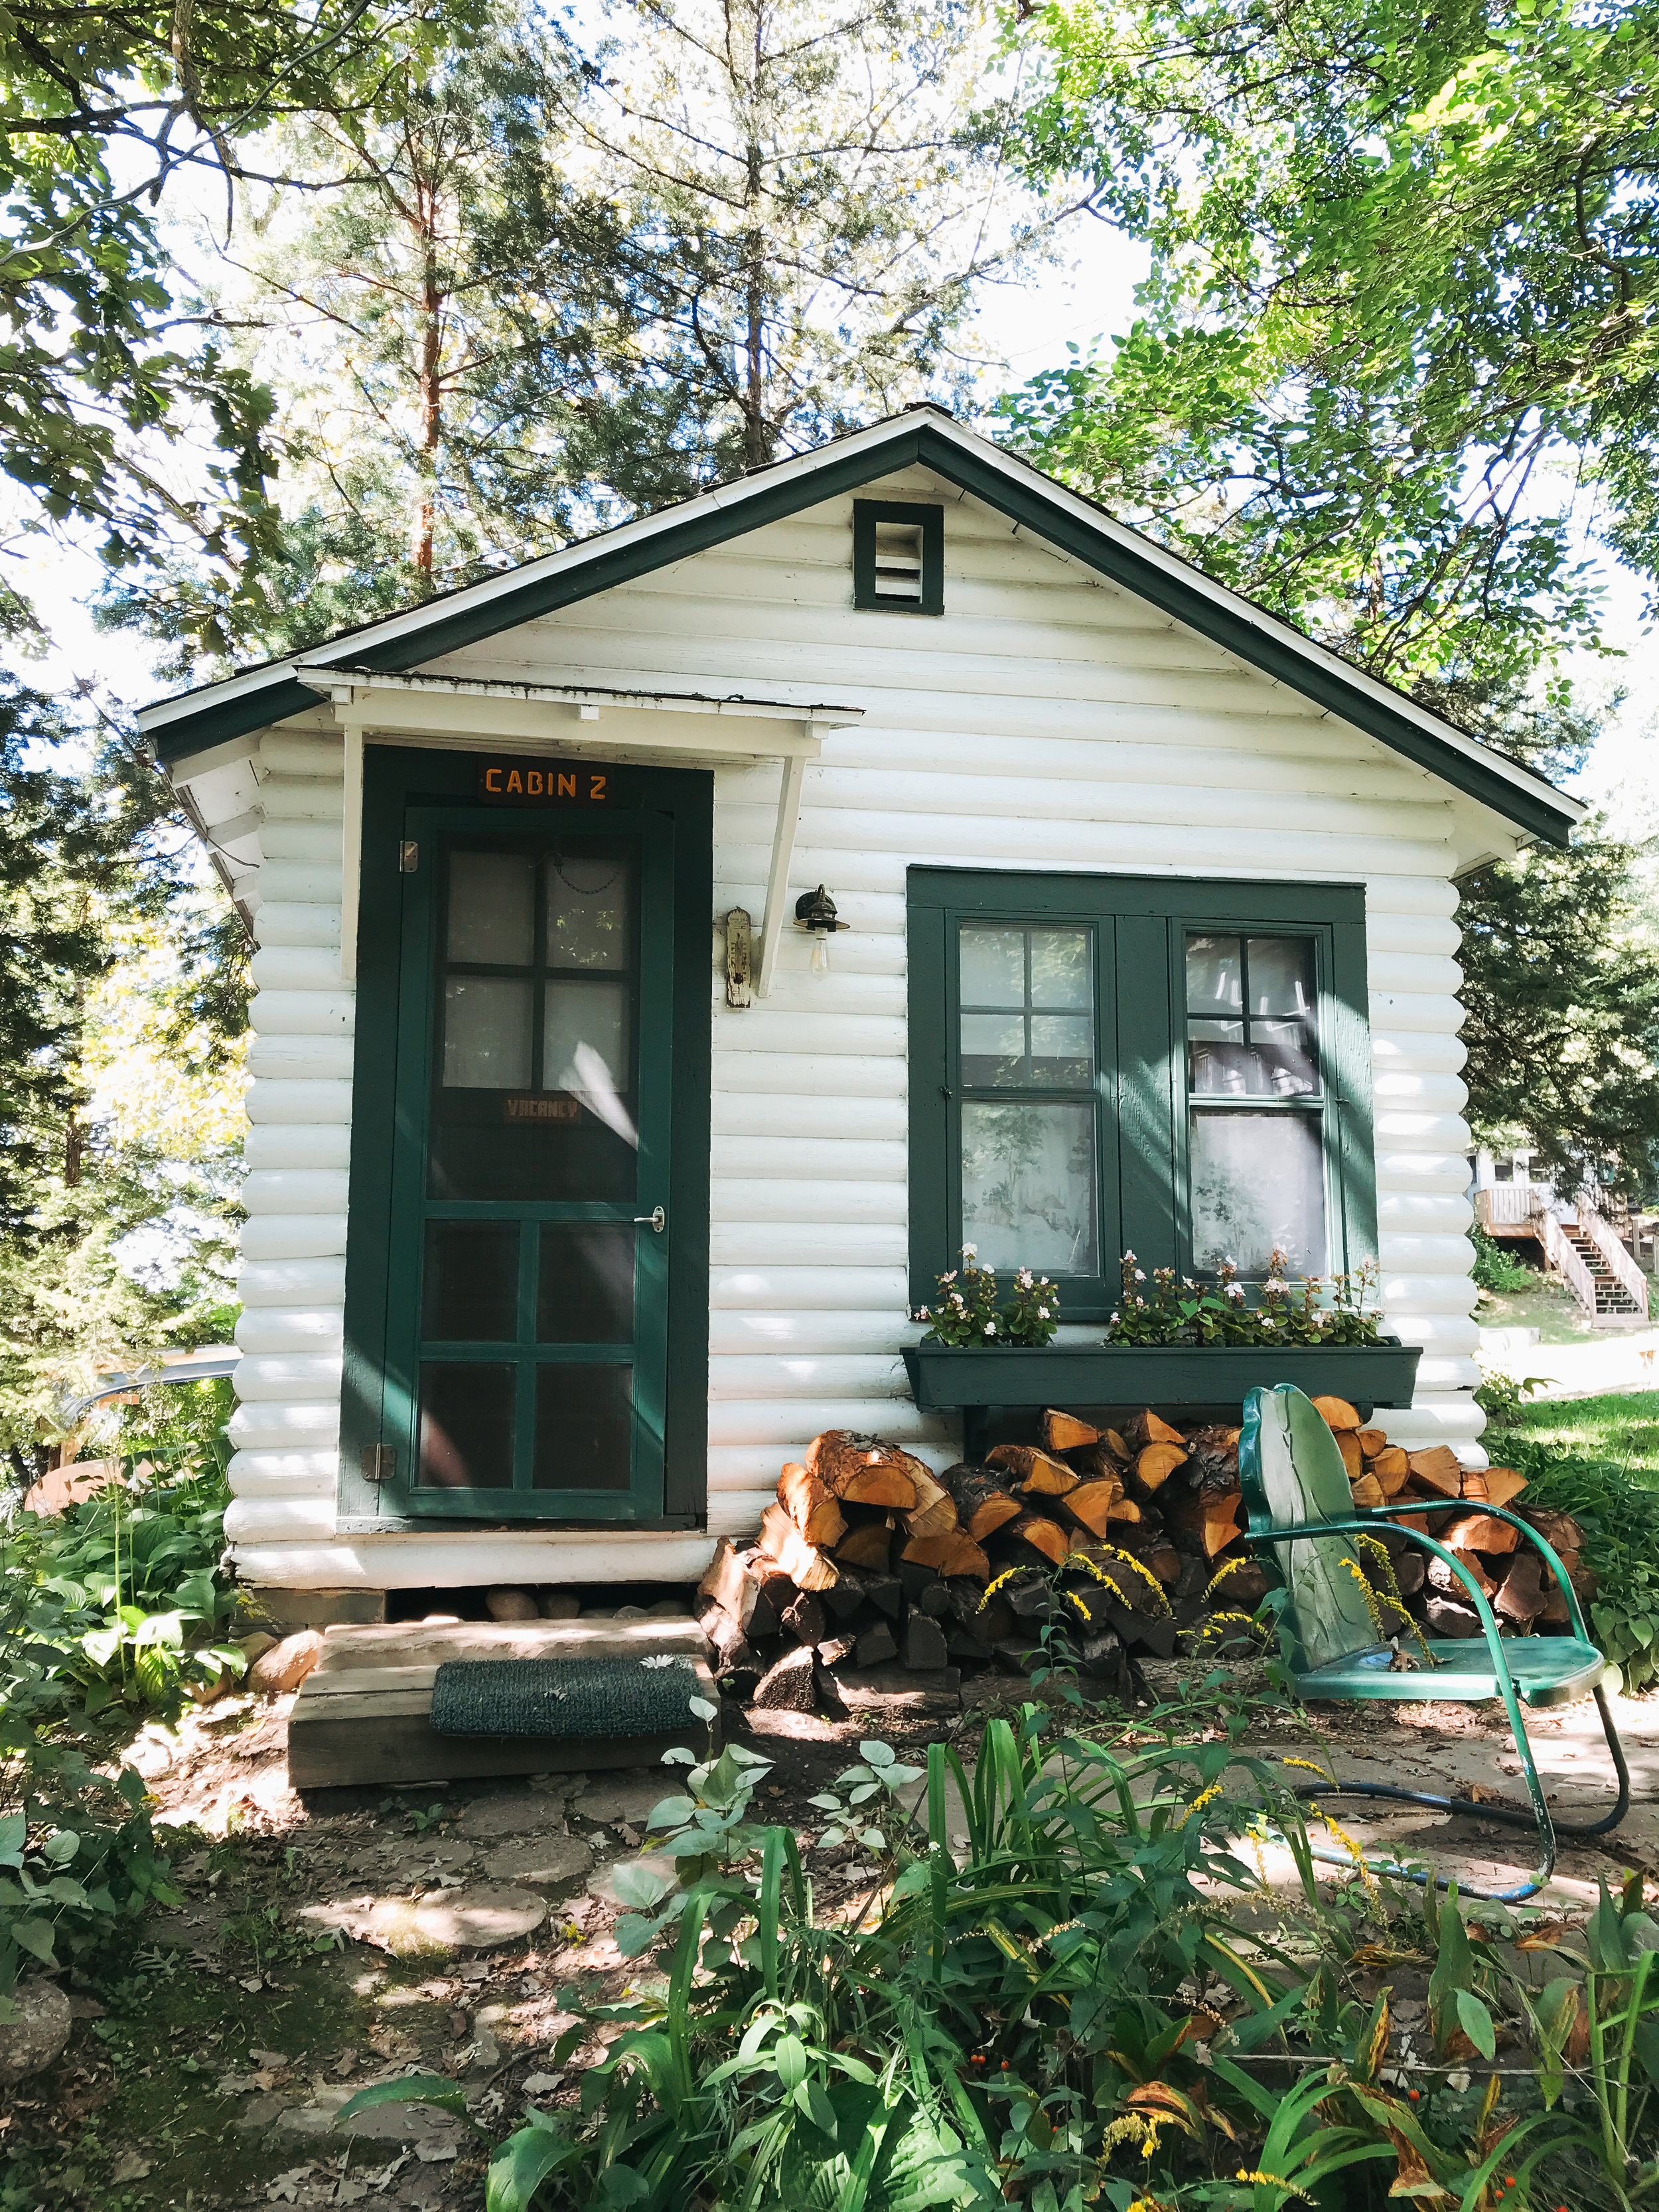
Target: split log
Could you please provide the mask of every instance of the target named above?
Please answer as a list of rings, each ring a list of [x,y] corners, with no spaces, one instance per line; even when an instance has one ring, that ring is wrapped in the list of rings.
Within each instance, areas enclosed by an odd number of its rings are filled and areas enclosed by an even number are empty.
[[[1109,1518],[1115,1522],[1132,1526],[1140,1522],[1151,1508],[1144,1508],[1136,1501],[1121,1494],[1111,1506]]]
[[[898,1644],[894,1631],[885,1621],[881,1621],[863,1632],[856,1640],[854,1650],[855,1664],[860,1668],[878,1665],[897,1656]]]
[[[1559,1555],[1580,1552],[1583,1547],[1583,1534],[1580,1525],[1571,1514],[1549,1509],[1520,1509],[1521,1516]]]
[[[1352,1501],[1357,1508],[1368,1509],[1382,1506],[1387,1503],[1387,1494],[1375,1474],[1365,1474],[1351,1481]]]
[[[778,1486],[778,1498],[807,1542],[832,1550],[846,1529],[846,1519],[833,1493],[813,1472],[802,1464],[792,1462],[783,1466]]]
[[[1238,1517],[1243,1501],[1239,1492],[1205,1497],[1194,1493],[1168,1498],[1164,1508],[1173,1528],[1197,1543],[1206,1558],[1212,1559],[1241,1535]]]
[[[1483,1471],[1470,1471],[1465,1474],[1463,1494],[1468,1498],[1494,1506],[1507,1507],[1526,1486],[1527,1479],[1514,1470],[1499,1467],[1490,1467]]]
[[[939,1535],[910,1539],[904,1544],[901,1556],[905,1562],[930,1566],[942,1577],[969,1576],[982,1583],[990,1578],[989,1563],[983,1550],[969,1537],[959,1530]]]
[[[1117,1430],[1109,1427],[1102,1431],[1101,1444],[1118,1462],[1127,1465],[1133,1459],[1134,1455],[1126,1437]]]
[[[1408,1455],[1399,1447],[1390,1447],[1371,1456],[1366,1463],[1368,1470],[1381,1484],[1387,1497],[1397,1496],[1409,1478],[1410,1471]]]
[[[1512,1525],[1477,1513],[1450,1517],[1451,1523],[1440,1540],[1455,1550],[1499,1554],[1515,1552],[1519,1541],[1518,1533]]]
[[[942,1617],[950,1608],[948,1587],[932,1568],[902,1561],[896,1571],[908,1605],[934,1617]]]
[[[1175,1470],[1186,1463],[1188,1456],[1184,1440],[1176,1442],[1153,1441],[1144,1447],[1137,1453],[1133,1471],[1135,1480],[1149,1495],[1156,1492]]]
[[[1402,1595],[1410,1597],[1424,1589],[1425,1579],[1425,1554],[1413,1546],[1393,1562],[1396,1583]]]
[[[1512,1561],[1494,1601],[1494,1611],[1500,1616],[1522,1624],[1535,1620],[1545,1610],[1546,1593],[1543,1585],[1544,1566],[1538,1555],[1528,1549],[1519,1553]]]
[[[908,1510],[918,1504],[913,1469],[921,1464],[899,1448],[875,1437],[846,1431],[830,1431],[816,1437],[808,1449],[805,1464],[840,1499]]]
[[[700,1624],[717,1655],[721,1668],[753,1656],[742,1628],[733,1617],[720,1605],[712,1603],[699,1615]]]
[[[1355,1431],[1333,1431],[1334,1441],[1341,1455],[1346,1474],[1352,1483],[1364,1479],[1364,1462]]]
[[[829,1554],[807,1542],[792,1518],[780,1504],[769,1505],[762,1516],[761,1535],[763,1548],[799,1590],[811,1592],[833,1587],[837,1578],[836,1567]],[[817,1638],[801,1639],[816,1642]]]
[[[1102,1432],[1094,1425],[1065,1412],[1050,1408],[1043,1411],[1040,1420],[1044,1447],[1052,1455],[1058,1455],[1066,1452],[1094,1445],[1100,1440]]]
[[[1477,1613],[1470,1604],[1434,1594],[1428,1597],[1425,1606],[1426,1624],[1436,1637],[1445,1638],[1469,1638],[1481,1636],[1482,1625]]]
[[[1454,1453],[1449,1446],[1441,1445],[1407,1454],[1411,1475],[1440,1496],[1456,1498],[1462,1495],[1462,1469]]]
[[[789,1577],[766,1554],[752,1549],[738,1550],[723,1537],[719,1543],[713,1560],[698,1586],[699,1594],[711,1598],[752,1638],[776,1633],[784,1607],[793,1601],[795,1589]]]
[[[816,1647],[827,1638],[829,1626],[825,1607],[818,1595],[803,1591],[783,1615],[783,1626],[798,1642]]]
[[[1458,1601],[1468,1602],[1468,1586],[1454,1571],[1449,1563],[1436,1555],[1427,1555],[1426,1580],[1430,1589]],[[1498,1587],[1480,1560],[1471,1553],[1454,1546],[1459,1564],[1468,1571],[1482,1595],[1490,1600]]]
[[[1389,1447],[1385,1431],[1374,1427],[1364,1427],[1358,1432],[1361,1451],[1369,1458],[1374,1458]]]
[[[937,1620],[922,1613],[912,1612],[905,1624],[902,1650],[902,1663],[910,1671],[930,1672],[943,1668],[949,1662],[947,1637]]]
[[[1119,1483],[1103,1480],[1082,1484],[1057,1502],[1063,1514],[1079,1526],[1103,1539],[1108,1538],[1113,1521],[1128,1518],[1121,1509],[1126,1506],[1137,1522],[1139,1517],[1139,1507],[1124,1498]]]
[[[1338,1396],[1326,1395],[1313,1397],[1310,1402],[1334,1432],[1358,1432],[1362,1426],[1361,1416],[1352,1404]]]
[[[1149,1409],[1144,1409],[1134,1415],[1126,1427],[1125,1437],[1133,1452],[1137,1455],[1152,1443],[1178,1444],[1185,1454],[1185,1440],[1181,1431]]]
[[[849,1565],[884,1573],[889,1566],[894,1531],[890,1522],[883,1520],[851,1528],[835,1549],[837,1565]]]
[[[949,1492],[920,1462],[915,1462],[911,1472],[917,1495],[916,1505],[901,1515],[902,1524],[911,1536],[940,1534],[955,1530],[958,1524],[957,1509]]]
[[[844,1635],[824,1640],[817,1648],[817,1656],[821,1666],[830,1668],[852,1662],[855,1653],[857,1638]]]
[[[1060,1497],[1077,1486],[1079,1477],[1070,1467],[1035,1446],[1004,1443],[995,1446],[988,1455],[988,1463],[1006,1471],[1017,1483],[1024,1494]]]
[[[1218,1424],[1206,1424],[1192,1430],[1184,1440],[1189,1458],[1188,1479],[1200,1492],[1224,1493],[1239,1488],[1238,1445],[1241,1431],[1237,1427]]]
[[[1033,1553],[1058,1567],[1073,1548],[1071,1538],[1059,1524],[1036,1514],[1024,1512],[997,1534],[996,1543],[1004,1555],[1018,1561]]]
[[[960,1528],[980,1543],[994,1531],[1015,1517],[1022,1509],[996,1469],[965,1463],[948,1469],[945,1480],[956,1504]]]
[[[836,1590],[826,1594],[825,1603],[837,1619],[847,1619],[860,1605],[872,1606],[889,1617],[897,1619],[902,1609],[902,1590],[896,1577],[884,1571],[839,1562],[840,1581]]]

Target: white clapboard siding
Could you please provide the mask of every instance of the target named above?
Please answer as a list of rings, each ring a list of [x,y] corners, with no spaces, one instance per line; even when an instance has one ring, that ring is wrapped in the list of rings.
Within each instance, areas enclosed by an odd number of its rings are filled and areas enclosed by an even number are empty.
[[[625,689],[714,690],[861,705],[863,725],[830,732],[807,773],[788,895],[823,880],[851,927],[831,945],[827,976],[810,974],[810,941],[786,927],[769,999],[740,1012],[724,1006],[720,930],[708,942],[713,1018],[708,1535],[537,1531],[336,1535],[331,1521],[355,994],[338,975],[343,754],[339,738],[308,725],[261,736],[256,994],[233,1538],[240,1570],[253,1581],[415,1588],[465,1581],[688,1579],[706,1561],[712,1535],[751,1533],[782,1463],[824,1426],[881,1427],[942,1467],[956,1454],[953,1425],[909,1403],[896,1348],[919,1334],[907,1321],[906,870],[911,864],[1362,882],[1366,885],[1381,1266],[1390,1327],[1424,1351],[1417,1404],[1378,1413],[1391,1436],[1413,1445],[1448,1441],[1479,1463],[1461,1023],[1455,800],[1435,779],[916,468],[866,491],[946,501],[945,614],[927,622],[860,614],[850,606],[850,498],[842,498],[434,662],[435,672]],[[715,772],[714,915],[740,904],[762,922],[781,772],[766,762]]]

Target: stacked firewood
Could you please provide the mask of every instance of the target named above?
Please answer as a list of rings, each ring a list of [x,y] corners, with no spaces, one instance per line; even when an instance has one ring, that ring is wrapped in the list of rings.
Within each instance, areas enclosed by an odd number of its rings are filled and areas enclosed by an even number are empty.
[[[1506,1629],[1567,1632],[1571,1625],[1566,1601],[1539,1554],[1514,1527],[1480,1508],[1510,1508],[1534,1528],[1559,1555],[1582,1606],[1595,1595],[1595,1576],[1582,1564],[1583,1531],[1572,1516],[1518,1503],[1527,1479],[1513,1470],[1494,1465],[1479,1472],[1463,1469],[1449,1447],[1437,1446],[1411,1452],[1390,1445],[1382,1429],[1364,1425],[1355,1407],[1337,1397],[1313,1401],[1334,1433],[1348,1472],[1352,1502],[1358,1507],[1395,1507],[1391,1521],[1431,1536],[1454,1553]],[[1376,1531],[1389,1552],[1395,1585],[1409,1613],[1435,1637],[1472,1637],[1480,1633],[1480,1621],[1462,1579],[1444,1560],[1415,1545],[1385,1522]],[[1413,1514],[1410,1504],[1431,1499],[1464,1501],[1468,1513]]]
[[[1237,1426],[1204,1420],[1177,1426],[1146,1408],[1112,1428],[1053,1408],[1042,1415],[1040,1443],[999,1443],[981,1462],[955,1465],[940,1476],[897,1443],[848,1431],[825,1431],[784,1469],[755,1543],[722,1542],[700,1588],[723,1690],[757,1704],[812,1711],[827,1700],[857,1705],[902,1672],[955,1688],[951,1668],[993,1662],[1029,1668],[1044,1623],[1063,1620],[1071,1651],[1085,1674],[1127,1688],[1129,1655],[1170,1658],[1184,1632],[1201,1629],[1212,1610],[1249,1611],[1267,1591],[1267,1574],[1244,1547]],[[1565,1628],[1566,1607],[1513,1528],[1478,1509],[1512,1503],[1525,1480],[1506,1468],[1466,1474],[1446,1446],[1407,1452],[1340,1398],[1314,1401],[1336,1438],[1357,1506],[1400,1505],[1399,1522],[1377,1522],[1393,1577],[1365,1561],[1386,1619],[1396,1591],[1407,1613],[1437,1637],[1478,1633],[1478,1618],[1445,1565],[1410,1543],[1403,1528],[1421,1526],[1457,1553],[1508,1627]],[[1594,1592],[1577,1526],[1568,1516],[1517,1508],[1560,1553],[1582,1599]],[[1467,1499],[1468,1514],[1412,1516],[1410,1503],[1433,1497]]]

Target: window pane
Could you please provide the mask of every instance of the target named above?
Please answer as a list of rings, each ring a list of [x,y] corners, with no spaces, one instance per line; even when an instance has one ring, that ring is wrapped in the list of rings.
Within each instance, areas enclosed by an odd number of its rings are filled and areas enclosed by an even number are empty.
[[[961,1018],[962,1081],[971,1086],[1016,1084],[1023,1079],[1025,1049],[1025,1022],[1021,1015],[964,1013]]]
[[[1189,1013],[1208,1013],[1222,1016],[1243,1012],[1241,942],[1237,937],[1192,934],[1187,938],[1187,996]]]
[[[1312,1022],[1257,1020],[1250,1024],[1259,1060],[1266,1070],[1267,1087],[1276,1096],[1312,1095],[1320,1088]]]
[[[527,855],[488,852],[454,851],[450,860],[447,952],[450,961],[524,966],[531,962],[533,951],[533,860]]]
[[[1030,933],[1031,952],[1031,1004],[1042,1008],[1091,1008],[1092,1002],[1089,931],[1083,929],[1034,929]]]
[[[445,982],[442,1082],[447,1088],[509,1090],[526,1087],[530,1082],[532,988],[531,982],[506,977],[451,977]]]
[[[542,1226],[540,1242],[537,1338],[542,1342],[630,1343],[634,1336],[635,1265],[638,1231],[631,1224],[574,1224]]]
[[[426,1233],[422,1335],[433,1341],[511,1341],[517,1338],[519,1229],[517,1224],[428,1223]]]
[[[422,1363],[420,1371],[420,1412],[416,1479],[418,1486],[453,1489],[512,1487],[513,1477],[514,1370],[507,1364]]]
[[[1306,938],[1251,937],[1248,942],[1250,1012],[1256,1015],[1311,1015],[1315,1006],[1314,951],[1313,941]]]
[[[626,982],[550,979],[546,987],[544,1046],[544,1086],[585,1094],[625,1093],[631,1081],[629,1041],[630,991]]]
[[[622,970],[629,966],[630,951],[631,870],[623,854],[555,854],[550,858],[547,881],[547,960],[550,966]]]
[[[960,931],[960,1003],[965,1006],[1023,1008],[1024,1002],[1024,930],[964,926]]]
[[[1323,1273],[1327,1261],[1322,1117],[1316,1112],[1268,1114],[1195,1109],[1188,1116],[1193,1248],[1196,1266],[1212,1273],[1228,1259],[1248,1278],[1263,1275],[1271,1253],[1279,1248],[1297,1273]]]
[[[561,1364],[544,1365],[538,1371],[533,1486],[538,1490],[627,1490],[630,1484],[633,1422],[631,1366]]]
[[[1086,1086],[1091,1082],[1093,1073],[1093,1022],[1089,1016],[1034,1015],[1031,1019],[1032,1081],[1039,1085],[1069,1087]]]
[[[1098,1271],[1094,1200],[1096,1185],[1094,1109],[1082,1104],[968,1102],[962,1108],[963,1241],[977,1245],[981,1263],[1000,1268],[1024,1266],[1051,1273],[1091,1275]]]

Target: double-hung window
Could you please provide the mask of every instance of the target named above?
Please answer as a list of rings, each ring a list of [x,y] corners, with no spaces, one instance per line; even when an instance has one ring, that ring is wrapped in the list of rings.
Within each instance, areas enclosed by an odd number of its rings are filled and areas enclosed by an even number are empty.
[[[1231,1261],[1247,1281],[1263,1279],[1276,1249],[1300,1273],[1354,1266],[1376,1252],[1362,890],[1358,887],[915,869],[909,872],[912,1298],[924,1301],[965,1242],[1000,1271],[1028,1264],[1060,1279],[1068,1319],[1102,1318],[1116,1297],[1120,1254],[1207,1277]]]

